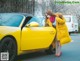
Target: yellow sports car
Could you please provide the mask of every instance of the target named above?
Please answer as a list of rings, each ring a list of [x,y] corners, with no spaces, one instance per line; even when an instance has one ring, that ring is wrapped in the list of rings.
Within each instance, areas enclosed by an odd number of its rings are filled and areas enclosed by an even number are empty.
[[[56,32],[56,30],[52,27],[48,27],[50,26],[45,27],[45,23],[44,18],[38,17],[33,16],[28,14],[22,14],[18,13],[20,14],[14,13],[9,14],[3,13],[5,14],[1,14],[0,17],[0,52],[9,52],[9,54],[10,60],[8,61],[12,61],[16,55],[20,55],[20,54],[29,52],[39,50],[45,49],[47,51],[45,52],[52,53],[53,53],[54,49],[53,50],[52,44],[54,41],[55,36]]]

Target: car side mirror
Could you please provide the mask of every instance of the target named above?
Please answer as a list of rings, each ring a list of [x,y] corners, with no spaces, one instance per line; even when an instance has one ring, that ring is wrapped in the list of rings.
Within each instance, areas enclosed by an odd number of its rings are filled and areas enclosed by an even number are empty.
[[[28,24],[26,24],[26,27],[39,27],[39,23],[35,22],[31,22]]]

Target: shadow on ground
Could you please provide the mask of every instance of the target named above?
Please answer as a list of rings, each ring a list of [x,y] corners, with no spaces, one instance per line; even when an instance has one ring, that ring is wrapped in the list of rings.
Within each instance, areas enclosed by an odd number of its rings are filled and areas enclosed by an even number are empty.
[[[44,53],[46,52],[41,51],[41,52],[30,53],[24,54],[17,56],[16,61],[20,61],[23,60],[36,58],[48,55],[48,54]],[[49,55],[50,55],[51,54],[49,54]]]

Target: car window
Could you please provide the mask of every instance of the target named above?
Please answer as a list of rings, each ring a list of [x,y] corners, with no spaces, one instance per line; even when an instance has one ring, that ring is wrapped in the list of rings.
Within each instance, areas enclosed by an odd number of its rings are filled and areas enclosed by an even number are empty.
[[[71,22],[71,17],[65,17],[66,22]]]
[[[42,17],[34,17],[30,19],[27,24],[32,23],[30,22],[35,22],[39,23],[39,26],[44,26],[44,18]]]
[[[72,18],[73,18],[74,23],[78,23],[77,19],[74,15]]]
[[[2,19],[0,19],[0,21],[2,21],[0,24],[0,26],[11,26],[18,27],[20,24],[23,18],[23,16],[21,15],[14,15],[10,14],[8,15],[2,15]]]

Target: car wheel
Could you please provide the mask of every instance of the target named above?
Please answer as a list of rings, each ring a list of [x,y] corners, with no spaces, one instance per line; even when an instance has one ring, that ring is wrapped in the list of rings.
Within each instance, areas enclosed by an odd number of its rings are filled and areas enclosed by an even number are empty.
[[[48,50],[46,50],[44,51],[48,54],[55,54],[56,49],[51,46],[50,46]]]
[[[12,38],[8,37],[4,38],[1,42],[0,47],[0,53],[3,52],[8,52],[9,54],[9,61],[14,61],[15,58],[17,54],[17,47],[16,43]]]

